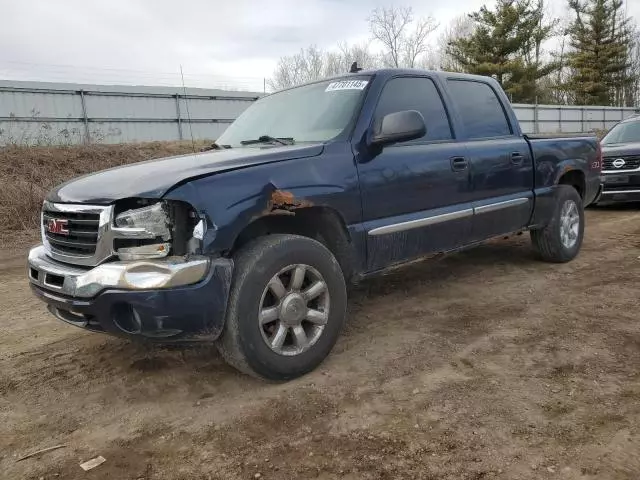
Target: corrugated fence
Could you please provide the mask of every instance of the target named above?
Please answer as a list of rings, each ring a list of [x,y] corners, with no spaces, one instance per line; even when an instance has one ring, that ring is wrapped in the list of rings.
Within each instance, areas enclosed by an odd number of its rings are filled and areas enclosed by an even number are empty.
[[[123,86],[109,86],[0,81],[0,143],[39,144],[116,143],[160,140],[166,141],[186,139],[216,139],[230,123],[261,94],[251,92],[182,88]]]
[[[591,106],[573,106],[512,104],[522,129],[526,133],[571,133],[592,132],[598,130],[607,130],[621,120],[633,115],[637,110],[633,108],[605,107]]]
[[[43,144],[118,143],[163,140],[200,139],[216,139],[232,121],[258,97],[260,93],[208,89],[129,86],[110,86],[0,81],[0,144],[16,143],[23,145]],[[514,109],[525,133],[575,133],[606,129],[635,112],[634,108],[562,106],[514,104]]]

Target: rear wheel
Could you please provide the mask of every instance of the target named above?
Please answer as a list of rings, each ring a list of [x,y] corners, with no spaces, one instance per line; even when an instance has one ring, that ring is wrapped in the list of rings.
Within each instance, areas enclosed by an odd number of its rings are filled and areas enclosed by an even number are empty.
[[[567,185],[558,185],[556,193],[556,202],[551,221],[544,228],[531,231],[531,237],[534,248],[540,257],[546,261],[558,263],[568,262],[578,255],[583,241],[585,220],[582,200],[576,189]]]
[[[312,370],[322,362],[334,345],[345,319],[347,298],[345,281],[339,265],[332,253],[322,244],[312,239],[295,235],[271,235],[257,239],[243,248],[234,256],[235,269],[224,332],[216,345],[228,363],[248,374],[275,380],[286,380],[300,376]]]

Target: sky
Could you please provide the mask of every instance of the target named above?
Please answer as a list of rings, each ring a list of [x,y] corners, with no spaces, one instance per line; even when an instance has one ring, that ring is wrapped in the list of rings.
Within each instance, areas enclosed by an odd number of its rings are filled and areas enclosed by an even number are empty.
[[[264,78],[271,75],[279,57],[293,54],[312,44],[329,50],[340,41],[355,43],[366,40],[369,36],[366,18],[374,8],[382,6],[411,6],[417,16],[433,16],[443,29],[455,17],[478,9],[487,0],[387,0],[382,2],[373,0],[191,0],[0,0],[0,11],[3,17],[0,32],[0,79],[14,79],[92,83],[129,83],[153,85],[179,85],[181,65],[187,85],[261,90]],[[562,15],[566,0],[547,0],[554,15]],[[629,0],[628,13],[640,19],[640,0]],[[431,37],[434,42],[439,34],[437,30]]]

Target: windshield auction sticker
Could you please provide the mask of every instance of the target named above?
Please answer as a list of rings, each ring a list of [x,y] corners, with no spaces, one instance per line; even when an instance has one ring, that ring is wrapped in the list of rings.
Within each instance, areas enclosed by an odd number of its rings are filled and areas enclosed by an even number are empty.
[[[341,90],[363,90],[369,82],[366,80],[344,80],[346,81],[331,82],[327,87],[325,91],[326,92],[336,91]]]

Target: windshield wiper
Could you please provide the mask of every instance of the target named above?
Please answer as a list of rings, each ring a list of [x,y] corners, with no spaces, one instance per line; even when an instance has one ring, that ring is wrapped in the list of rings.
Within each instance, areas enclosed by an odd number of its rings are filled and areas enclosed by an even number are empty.
[[[232,148],[231,145],[220,145],[215,142],[213,142],[210,146],[206,147],[205,147],[200,151],[203,152],[213,150],[228,149]]]
[[[244,140],[240,142],[242,145],[246,145],[262,143],[277,143],[283,145],[293,145],[295,142],[292,137],[274,137],[267,135],[262,135],[256,139]]]

